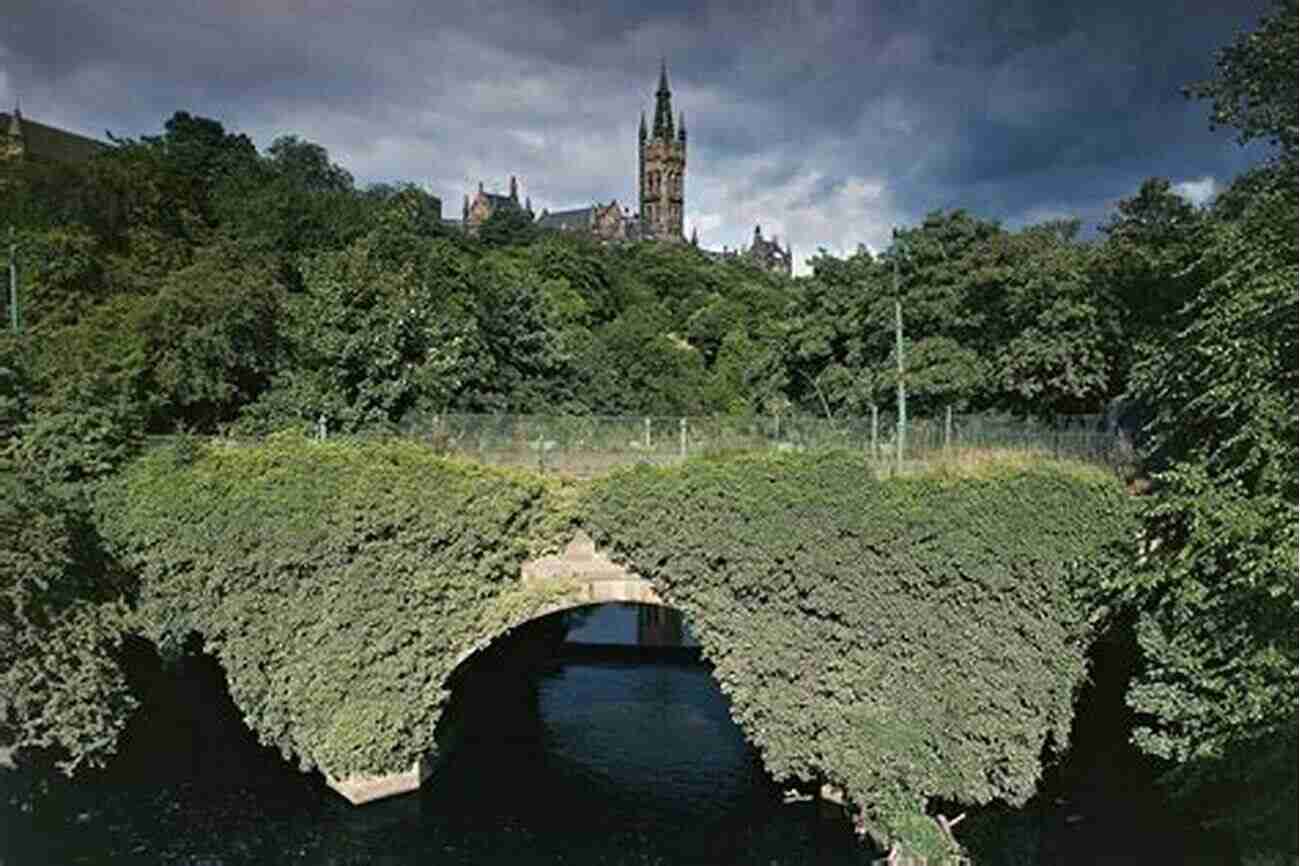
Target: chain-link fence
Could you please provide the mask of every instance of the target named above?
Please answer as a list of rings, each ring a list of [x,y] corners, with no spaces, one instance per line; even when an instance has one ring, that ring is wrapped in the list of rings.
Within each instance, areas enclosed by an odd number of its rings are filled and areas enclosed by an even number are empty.
[[[398,438],[425,442],[436,452],[494,465],[523,467],[578,477],[589,477],[631,464],[669,465],[691,457],[767,451],[858,450],[883,468],[915,468],[939,461],[977,460],[1011,455],[1078,460],[1119,469],[1133,457],[1124,437],[1105,430],[1100,416],[1074,416],[1050,424],[986,416],[949,413],[937,418],[908,418],[901,445],[896,416],[884,411],[860,418],[828,419],[811,416],[708,416],[704,417],[495,415],[446,413],[408,420],[395,432],[351,435],[347,438]],[[311,431],[314,438],[336,437],[322,423]]]
[[[859,451],[878,462],[911,464],[1010,452],[1030,456],[1072,459],[1112,466],[1126,458],[1120,439],[1088,422],[1046,424],[947,413],[940,418],[908,418],[900,452],[896,416],[880,411],[870,418],[827,419],[808,416],[680,417],[542,416],[439,414],[407,426],[404,435],[428,441],[438,452],[459,455],[490,464],[524,466],[586,477],[618,466],[639,463],[665,465],[693,457],[757,451],[819,451],[840,449]]]

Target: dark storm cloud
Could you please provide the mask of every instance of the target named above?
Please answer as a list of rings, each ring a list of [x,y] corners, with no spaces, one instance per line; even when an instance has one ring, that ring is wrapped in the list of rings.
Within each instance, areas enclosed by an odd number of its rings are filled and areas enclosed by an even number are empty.
[[[393,3],[372,8],[322,0],[228,0],[163,3],[8,0],[0,31],[0,100],[21,96],[29,115],[88,133],[153,134],[177,108],[211,116],[267,145],[274,136],[291,132],[323,144],[362,180],[414,180],[442,195],[449,214],[479,178],[500,189],[516,173],[537,206],[564,207],[600,199],[635,202],[635,128],[640,111],[651,111],[659,59],[668,58],[675,108],[686,110],[690,139],[687,216],[710,246],[745,244],[756,221],[794,241],[801,258],[822,244],[836,251],[887,243],[889,226],[940,207],[961,207],[1011,224],[1074,213],[1092,225],[1147,175],[1165,174],[1196,196],[1221,186],[1253,157],[1207,129],[1205,106],[1186,102],[1179,87],[1211,74],[1213,51],[1256,22],[1268,3],[1101,0],[1085,6],[1025,0],[886,2],[811,0],[807,2],[513,3],[491,0],[463,4]]]

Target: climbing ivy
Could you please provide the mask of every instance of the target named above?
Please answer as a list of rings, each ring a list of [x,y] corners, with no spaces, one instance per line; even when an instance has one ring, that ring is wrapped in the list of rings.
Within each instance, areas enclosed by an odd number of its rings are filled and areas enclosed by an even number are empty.
[[[1091,595],[1109,543],[1134,538],[1126,499],[1116,480],[1083,466],[982,467],[979,472],[877,480],[859,454],[734,456],[667,469],[635,468],[580,486],[436,457],[418,443],[313,441],[280,435],[254,447],[190,440],[143,457],[100,493],[97,514],[114,555],[138,574],[134,627],[165,649],[196,631],[226,669],[231,695],[260,740],[337,778],[402,771],[435,747],[434,734],[456,665],[516,625],[569,603],[576,582],[526,588],[518,578],[525,559],[556,549],[580,524],[688,615],[742,728],[778,778],[835,784],[859,809],[865,827],[879,844],[934,856],[952,841],[926,813],[927,801],[1021,804],[1035,789],[1043,750],[1066,747],[1075,690],[1085,675]]]
[[[743,458],[670,469],[641,468],[594,483],[584,499],[584,518],[594,537],[656,586],[668,602],[686,612],[738,721],[775,777],[833,784],[846,792],[876,843],[933,855],[944,840],[937,821],[923,819],[927,800],[1022,803],[1035,791],[1043,749],[1066,748],[1075,690],[1086,674],[1090,590],[1109,561],[1107,546],[1132,535],[1129,506],[1115,479],[1079,467],[985,470],[979,476],[876,479],[860,456],[841,454]]]
[[[225,668],[232,697],[259,738],[307,768],[317,767],[336,777],[407,770],[417,755],[437,750],[432,736],[447,694],[444,684],[458,658],[546,607],[566,588],[525,590],[517,581],[521,561],[545,548],[570,519],[561,491],[540,479],[441,459],[412,443],[319,443],[288,435],[254,447],[196,443],[159,451],[142,459],[100,498],[101,522],[122,558],[139,572],[138,629],[164,648],[177,646],[194,631]]]

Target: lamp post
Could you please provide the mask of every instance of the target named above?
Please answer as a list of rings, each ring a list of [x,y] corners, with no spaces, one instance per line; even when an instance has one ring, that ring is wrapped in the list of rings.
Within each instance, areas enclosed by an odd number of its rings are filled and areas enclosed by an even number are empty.
[[[9,257],[8,261],[9,279],[9,306],[11,327],[15,337],[20,333],[21,321],[19,309],[17,274],[17,252],[14,227],[10,225],[9,230]]]
[[[899,285],[898,259],[903,246],[895,227],[893,234],[896,249],[893,258],[893,285],[895,304],[895,325],[896,347],[897,383],[896,469],[901,473],[904,459],[906,428],[906,393],[904,379],[905,372],[902,309]]]

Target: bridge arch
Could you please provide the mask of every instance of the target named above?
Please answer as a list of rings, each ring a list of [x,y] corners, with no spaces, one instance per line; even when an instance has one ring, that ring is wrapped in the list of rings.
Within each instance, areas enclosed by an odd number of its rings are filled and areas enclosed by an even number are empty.
[[[600,550],[587,532],[579,528],[565,547],[556,553],[533,558],[521,564],[519,575],[520,589],[558,590],[551,600],[503,623],[497,628],[483,633],[455,657],[451,670],[457,670],[496,641],[528,623],[564,611],[608,603],[634,603],[680,610],[665,601],[650,581],[612,560]],[[337,778],[325,773],[327,784],[355,805],[415,790],[433,774],[435,763],[431,758],[422,756],[406,771],[384,775]]]

